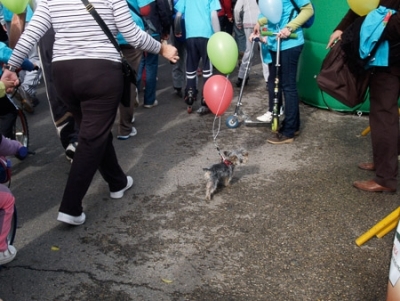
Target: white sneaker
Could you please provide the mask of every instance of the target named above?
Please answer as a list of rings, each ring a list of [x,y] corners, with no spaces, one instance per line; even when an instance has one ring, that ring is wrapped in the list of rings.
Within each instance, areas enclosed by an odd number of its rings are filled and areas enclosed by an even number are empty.
[[[158,105],[158,101],[156,99],[153,104],[149,105],[145,105],[142,107],[147,108],[151,108]]]
[[[256,119],[262,122],[270,123],[272,121],[273,115],[272,117],[272,112],[268,111],[263,115],[259,116]]]
[[[114,199],[118,199],[123,197],[125,191],[132,187],[133,183],[133,181],[132,177],[128,176],[127,177],[127,183],[126,187],[119,191],[114,192],[110,192],[110,197]]]
[[[127,140],[127,139],[136,135],[137,135],[137,131],[135,127],[132,127],[131,133],[127,135],[124,136],[120,135],[117,136],[117,139],[122,140]]]
[[[70,143],[67,147],[65,152],[67,160],[72,161],[75,153],[76,152],[76,148],[78,145],[78,143],[76,142],[72,142],[74,143]]]
[[[16,257],[17,251],[15,247],[9,244],[7,250],[0,252],[0,265],[2,265],[6,264],[10,262]]]
[[[84,212],[79,216],[74,216],[59,212],[58,215],[57,220],[71,225],[81,225],[85,222],[86,218],[86,216]]]

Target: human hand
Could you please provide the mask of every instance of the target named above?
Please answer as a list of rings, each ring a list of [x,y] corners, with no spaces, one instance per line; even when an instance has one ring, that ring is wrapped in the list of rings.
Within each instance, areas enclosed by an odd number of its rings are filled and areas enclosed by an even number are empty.
[[[176,48],[173,46],[162,42],[161,47],[159,54],[170,61],[170,62],[175,63],[179,60],[178,52]]]
[[[326,48],[327,49],[331,48],[337,41],[341,39],[341,34],[342,36],[343,31],[339,30],[337,30],[333,32],[330,37],[327,45]]]
[[[2,80],[3,84],[4,82],[5,88],[7,93],[10,93],[7,91],[11,90],[12,92],[15,87],[15,82],[13,81],[6,80]]]
[[[256,35],[260,35],[260,24],[257,22],[253,29],[253,33]]]
[[[291,32],[288,27],[285,27],[283,28],[278,32],[277,37],[281,38],[286,39],[291,35]]]

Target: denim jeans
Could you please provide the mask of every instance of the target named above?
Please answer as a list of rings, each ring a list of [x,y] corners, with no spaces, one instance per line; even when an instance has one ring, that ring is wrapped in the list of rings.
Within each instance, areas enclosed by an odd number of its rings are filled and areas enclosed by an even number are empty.
[[[145,69],[145,80],[144,101],[144,105],[152,105],[156,99],[156,89],[157,81],[158,67],[159,55],[145,52],[142,57],[139,67],[138,74],[138,88],[141,84],[142,74]],[[160,36],[158,35],[152,37],[160,42]]]
[[[285,103],[285,118],[279,131],[283,135],[290,138],[294,137],[294,133],[300,129],[300,123],[299,100],[296,81],[299,58],[304,45],[300,45],[280,52],[279,85],[279,94],[278,98],[280,106],[282,103],[282,94],[283,92]],[[269,110],[271,111],[273,105],[276,70],[276,52],[271,51],[272,61],[269,65],[269,72],[270,72],[268,81],[269,99]]]

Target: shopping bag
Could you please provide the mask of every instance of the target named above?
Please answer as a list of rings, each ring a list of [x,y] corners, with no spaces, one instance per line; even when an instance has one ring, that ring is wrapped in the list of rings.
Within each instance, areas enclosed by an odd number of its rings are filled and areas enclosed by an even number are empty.
[[[317,83],[320,89],[340,102],[349,107],[354,107],[364,102],[366,98],[369,82],[370,71],[364,70],[355,74],[351,72],[346,62],[346,56],[342,49],[339,39],[330,50],[324,59],[319,73],[316,77]]]

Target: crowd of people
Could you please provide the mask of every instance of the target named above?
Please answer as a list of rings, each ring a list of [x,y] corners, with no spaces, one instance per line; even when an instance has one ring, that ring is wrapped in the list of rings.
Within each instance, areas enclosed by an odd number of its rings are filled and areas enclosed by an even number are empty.
[[[258,0],[92,0],[91,3],[117,40],[122,50],[120,54],[84,6],[85,0],[52,0],[31,1],[33,14],[23,13],[4,20],[8,34],[8,43],[13,50],[4,69],[0,84],[0,91],[11,93],[21,82],[21,98],[28,103],[28,111],[38,104],[35,93],[38,78],[43,77],[53,121],[67,157],[72,163],[57,219],[62,222],[73,225],[82,225],[86,218],[82,204],[85,195],[97,170],[108,185],[111,198],[122,198],[126,190],[133,186],[133,178],[124,172],[118,161],[113,145],[112,126],[119,110],[118,134],[116,139],[125,140],[136,135],[134,110],[138,103],[139,93],[143,93],[143,108],[152,109],[159,103],[156,97],[159,54],[171,62],[172,81],[170,85],[185,103],[189,114],[200,93],[198,86],[199,74],[203,79],[203,84],[213,75],[213,67],[207,54],[207,41],[214,33],[223,30],[234,36],[239,50],[237,87],[250,79],[244,78],[245,70],[251,63],[251,42],[256,36],[268,46],[269,61],[261,53],[263,60],[263,75],[266,85],[267,112],[257,118],[262,122],[271,122],[276,72],[275,66],[278,48],[280,49],[279,102],[285,116],[280,128],[266,141],[275,145],[292,143],[300,131],[299,97],[296,83],[298,64],[304,41],[302,24],[313,15],[313,8],[309,0],[294,0],[301,10],[295,13],[291,0],[283,0],[282,15],[278,23],[273,23],[260,13]],[[397,156],[400,149],[399,123],[397,101],[400,89],[400,61],[396,55],[390,58],[390,68],[375,68],[371,81],[371,112],[370,117],[374,163],[359,165],[362,169],[375,170],[376,176],[373,180],[354,182],[356,188],[368,191],[396,191],[398,163]],[[138,84],[130,86],[131,100],[129,107],[122,105],[121,100],[124,82],[122,73],[121,54],[128,60],[138,75]],[[41,66],[41,70],[32,75],[37,80],[30,80],[28,75],[18,78],[16,71],[27,57]],[[350,10],[328,41],[328,48],[358,16]],[[386,33],[390,45],[399,45],[398,15],[388,22]],[[11,261],[15,257],[16,249],[4,244],[3,231],[0,235],[0,264]],[[260,25],[278,29],[275,36],[264,38],[260,36]],[[210,112],[203,96],[199,96],[200,104],[196,112],[202,115]],[[381,4],[399,11],[398,0],[381,0]],[[6,218],[1,221],[7,223],[11,211],[8,196]],[[296,33],[297,38],[289,39],[291,33]]]

